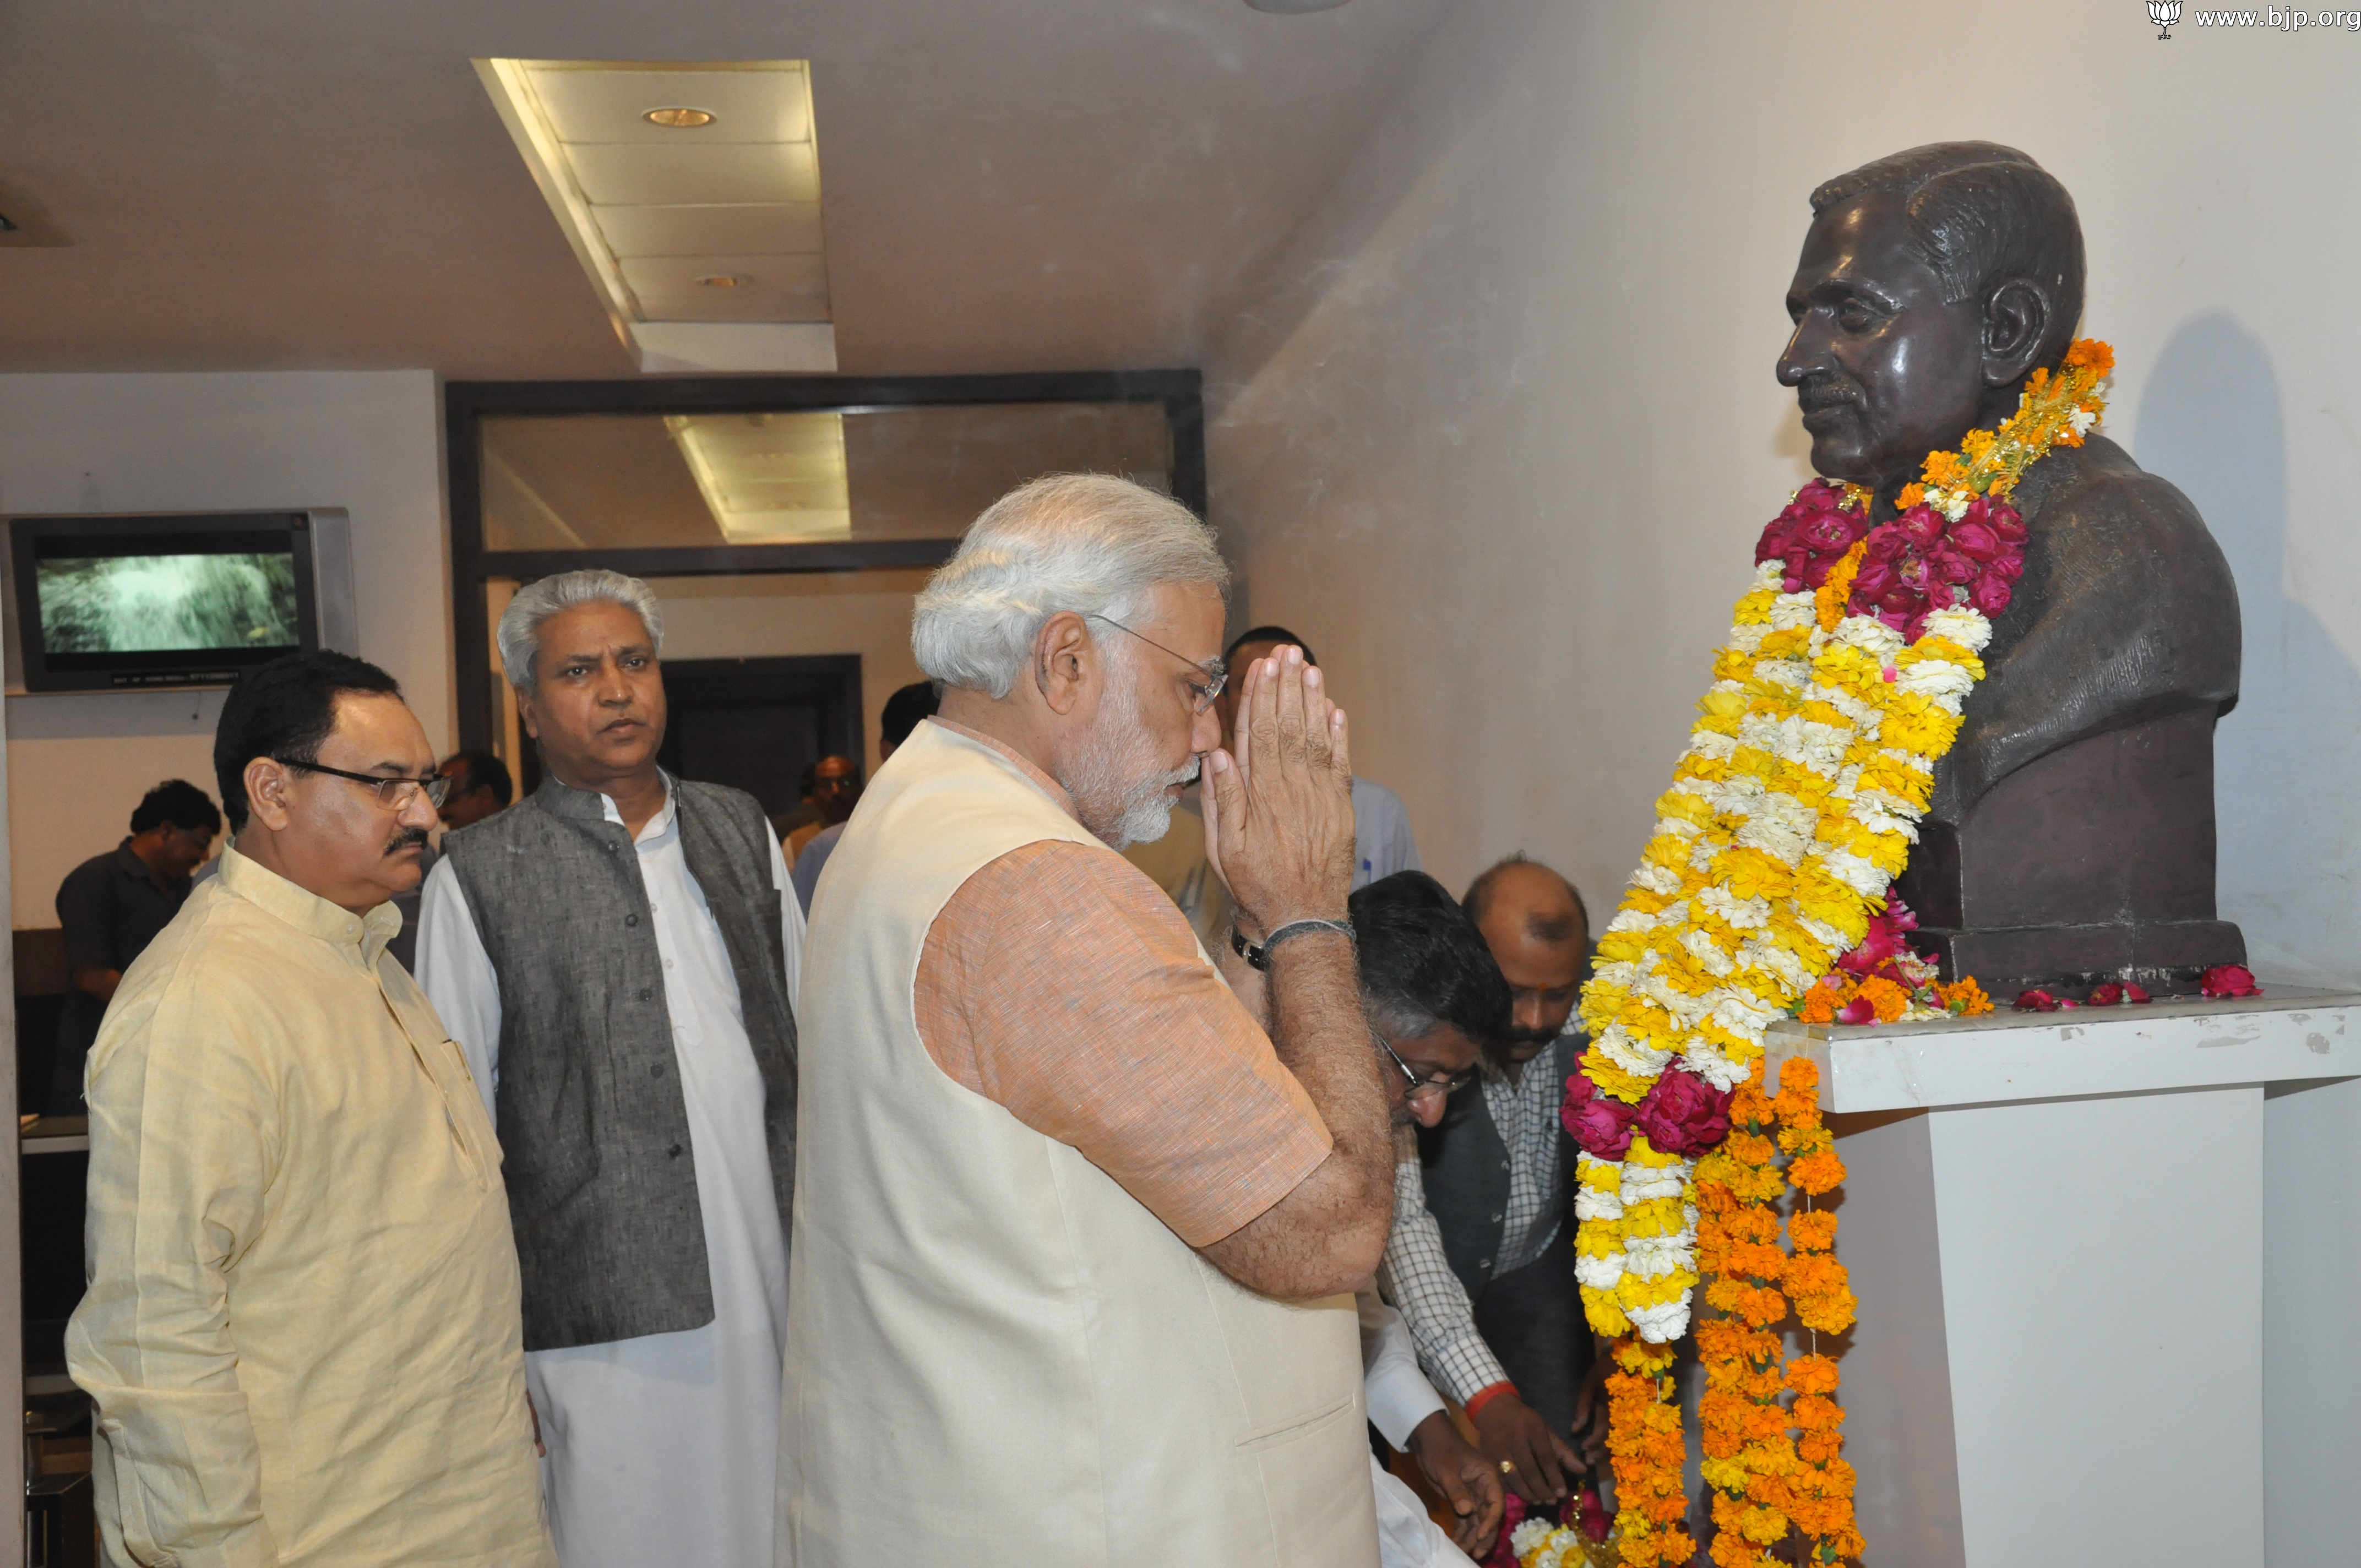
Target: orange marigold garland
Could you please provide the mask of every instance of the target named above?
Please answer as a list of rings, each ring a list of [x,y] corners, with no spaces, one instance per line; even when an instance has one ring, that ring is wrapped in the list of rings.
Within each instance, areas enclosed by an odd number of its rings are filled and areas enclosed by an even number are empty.
[[[1705,1298],[1722,1316],[1700,1320],[1693,1329],[1706,1381],[1700,1398],[1704,1479],[1714,1488],[1712,1507],[1717,1533],[1711,1557],[1720,1568],[1763,1568],[1772,1562],[1764,1551],[1788,1536],[1789,1479],[1800,1467],[1782,1405],[1782,1342],[1773,1326],[1788,1314],[1788,1301],[1777,1288],[1788,1259],[1778,1245],[1780,1223],[1776,1204],[1785,1190],[1774,1144],[1764,1133],[1773,1120],[1758,1062],[1730,1103],[1731,1130],[1722,1147],[1700,1159],[1697,1171],[1699,1266],[1708,1279]]]
[[[1817,1332],[1840,1332],[1853,1321],[1855,1305],[1844,1267],[1833,1255],[1837,1217],[1810,1204],[1842,1180],[1844,1171],[1818,1108],[1817,1064],[1796,1058],[1783,1066],[1777,1097],[1765,1098],[1760,1063],[1732,1098],[1729,1139],[1697,1165],[1698,1258],[1708,1303],[1720,1314],[1694,1328],[1707,1385],[1700,1400],[1705,1479],[1714,1489],[1714,1562],[1720,1568],[1772,1568],[1771,1550],[1800,1532],[1809,1563],[1833,1563],[1864,1550],[1853,1517],[1854,1472],[1840,1456],[1843,1411],[1832,1397],[1839,1385],[1836,1362],[1816,1352]],[[1780,1328],[1791,1311],[1814,1340],[1813,1351],[1785,1362]],[[1782,1250],[1779,1203],[1791,1184],[1799,1196],[1784,1226],[1794,1251]],[[1784,1178],[1776,1163],[1784,1151],[1789,1161]]]
[[[1846,1172],[1819,1110],[1817,1064],[1795,1057],[1783,1063],[1774,1107],[1780,1123],[1779,1145],[1789,1156],[1788,1179],[1801,1195],[1787,1225],[1794,1249],[1784,1276],[1798,1321],[1812,1334],[1842,1332],[1855,1321],[1856,1305],[1844,1266],[1833,1256],[1837,1216],[1811,1208],[1812,1200],[1841,1184]],[[1809,1560],[1823,1563],[1858,1557],[1864,1549],[1852,1509],[1856,1478],[1851,1466],[1840,1457],[1843,1412],[1831,1398],[1839,1384],[1837,1365],[1816,1351],[1789,1364],[1786,1379],[1795,1397],[1788,1413],[1798,1432],[1795,1450],[1802,1466],[1794,1480],[1788,1517],[1811,1546]]]
[[[1650,1568],[1655,1564],[1687,1564],[1697,1549],[1686,1527],[1685,1442],[1672,1371],[1673,1348],[1630,1334],[1616,1343],[1612,1350],[1619,1371],[1607,1377],[1610,1428],[1609,1448],[1617,1486],[1616,1537],[1621,1563],[1631,1568]]]

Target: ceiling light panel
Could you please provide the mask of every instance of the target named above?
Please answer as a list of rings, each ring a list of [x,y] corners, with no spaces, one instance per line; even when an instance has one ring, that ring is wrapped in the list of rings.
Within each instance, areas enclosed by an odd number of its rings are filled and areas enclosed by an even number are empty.
[[[819,193],[816,158],[808,145],[761,145],[650,146],[640,144],[566,144],[568,158],[581,192],[597,212],[610,207],[668,207],[707,204],[817,204]]]
[[[834,369],[809,75],[802,61],[650,63],[493,60],[476,62],[495,103],[626,342],[639,349],[643,369]],[[731,288],[700,286],[697,280],[719,275],[743,280]]]
[[[841,414],[825,413],[668,416],[664,422],[719,525],[731,543],[756,544],[850,538],[851,513]]]
[[[639,69],[583,63],[530,62],[526,70],[559,138],[576,144],[631,142],[678,146],[693,133],[649,123],[643,116],[656,107],[694,107],[714,115],[713,124],[693,128],[697,143],[808,144],[813,137],[806,71],[795,63],[719,70],[696,67]]]
[[[824,258],[818,256],[695,257],[624,258],[619,263],[625,279],[653,319],[670,321],[723,321],[818,322],[829,319]],[[713,277],[739,279],[735,286],[711,286],[700,280]]]
[[[768,204],[605,208],[595,216],[599,231],[617,258],[675,256],[819,255],[823,249],[818,203],[785,204]]]

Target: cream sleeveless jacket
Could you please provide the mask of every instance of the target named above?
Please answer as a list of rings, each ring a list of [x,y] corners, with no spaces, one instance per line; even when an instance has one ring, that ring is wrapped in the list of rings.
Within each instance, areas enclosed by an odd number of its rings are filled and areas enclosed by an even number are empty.
[[[776,1534],[781,1568],[867,1568],[910,1562],[974,1568],[1370,1568],[1378,1560],[1353,1298],[1287,1305],[1247,1292],[1210,1266],[1098,1167],[944,1074],[919,1041],[913,1005],[916,973],[931,922],[966,879],[1008,851],[1048,839],[1098,843],[1005,757],[939,725],[925,722],[874,780],[829,863],[815,899],[804,969],[800,1108]]]

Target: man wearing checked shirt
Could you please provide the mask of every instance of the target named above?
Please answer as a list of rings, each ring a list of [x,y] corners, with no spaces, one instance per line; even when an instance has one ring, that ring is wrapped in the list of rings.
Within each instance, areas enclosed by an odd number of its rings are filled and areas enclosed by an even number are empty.
[[[1395,1221],[1379,1281],[1404,1316],[1428,1376],[1467,1410],[1487,1457],[1504,1465],[1508,1483],[1531,1503],[1563,1498],[1582,1464],[1569,1440],[1588,1411],[1583,1391],[1592,1349],[1573,1271],[1569,1142],[1558,1120],[1565,1082],[1581,1046],[1571,1021],[1587,945],[1587,919],[1578,894],[1563,877],[1519,856],[1484,872],[1463,900],[1508,981],[1513,1003],[1512,1028],[1499,1048],[1487,1047],[1482,1079],[1455,1095],[1439,1126],[1420,1135],[1419,1155],[1398,1167]]]

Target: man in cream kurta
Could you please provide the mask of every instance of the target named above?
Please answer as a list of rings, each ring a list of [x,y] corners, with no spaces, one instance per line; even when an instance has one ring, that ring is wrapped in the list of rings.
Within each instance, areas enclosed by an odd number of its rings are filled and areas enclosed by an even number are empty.
[[[518,1275],[494,1134],[462,1057],[414,982],[383,950],[400,918],[388,904],[359,916],[317,897],[233,850],[125,977],[91,1057],[90,1288],[68,1331],[69,1366],[98,1405],[96,1485],[110,1560],[201,1568],[267,1568],[294,1563],[555,1565],[542,1516],[521,1345]]]

